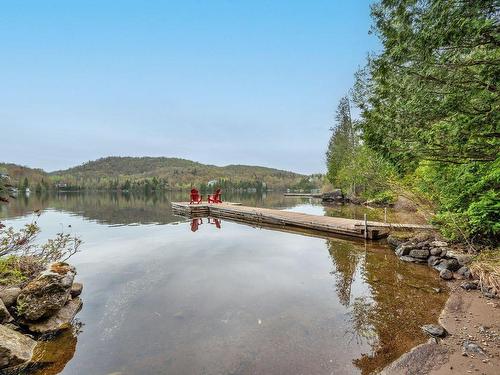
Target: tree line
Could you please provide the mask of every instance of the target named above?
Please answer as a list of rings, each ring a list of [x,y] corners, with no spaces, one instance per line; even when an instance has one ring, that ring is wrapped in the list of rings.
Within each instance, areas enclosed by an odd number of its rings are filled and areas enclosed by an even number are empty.
[[[498,242],[500,234],[500,120],[498,83],[500,76],[500,61],[499,4],[493,0],[384,0],[372,5],[373,32],[381,40],[382,48],[380,53],[370,55],[365,66],[356,73],[354,86],[349,95],[340,100],[327,152],[328,180],[352,194],[389,200],[403,190],[413,194],[432,203],[437,210],[434,220],[449,238]],[[353,120],[350,106],[355,106],[360,113],[359,119]]]

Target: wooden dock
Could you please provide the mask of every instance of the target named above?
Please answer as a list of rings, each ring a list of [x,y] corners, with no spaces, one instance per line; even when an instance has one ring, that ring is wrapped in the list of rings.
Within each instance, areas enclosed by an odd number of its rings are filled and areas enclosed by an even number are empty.
[[[301,229],[312,230],[317,232],[369,239],[378,239],[386,237],[391,229],[409,230],[418,229],[434,229],[429,225],[405,224],[391,224],[379,222],[349,219],[343,218],[314,215],[266,208],[248,207],[233,203],[211,204],[204,203],[200,204],[190,204],[187,202],[173,202],[172,207],[174,212],[185,216],[194,217],[213,217],[251,224],[276,226]]]
[[[283,195],[286,197],[304,197],[321,198],[322,196],[322,194],[316,193],[284,193]]]

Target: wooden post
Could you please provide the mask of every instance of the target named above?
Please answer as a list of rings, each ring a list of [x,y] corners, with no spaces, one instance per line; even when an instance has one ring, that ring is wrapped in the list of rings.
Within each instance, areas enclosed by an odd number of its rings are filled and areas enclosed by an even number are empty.
[[[384,223],[387,223],[387,207],[384,207]]]
[[[367,217],[366,212],[364,215],[364,238],[367,239],[368,237],[367,219]]]

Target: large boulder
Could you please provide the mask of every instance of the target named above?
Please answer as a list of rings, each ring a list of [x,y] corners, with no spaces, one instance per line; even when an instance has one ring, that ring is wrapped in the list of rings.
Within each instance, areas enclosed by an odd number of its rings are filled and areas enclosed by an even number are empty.
[[[19,365],[29,361],[32,357],[34,349],[36,345],[36,341],[3,325],[0,325],[0,369],[7,368]]]
[[[70,327],[72,321],[76,315],[80,310],[82,306],[82,300],[78,297],[71,300],[63,307],[59,310],[53,315],[47,318],[40,320],[36,322],[25,321],[21,321],[21,324],[26,325],[29,331],[40,334],[55,333]]]
[[[3,302],[7,308],[9,308],[15,304],[19,295],[21,291],[22,290],[18,287],[8,287],[10,288],[5,288],[0,290],[0,298]]]
[[[17,299],[17,311],[19,316],[29,321],[35,321],[52,315],[64,306],[69,299],[71,289],[76,272],[74,267],[66,263],[59,262],[51,264],[35,279],[29,283],[21,292]]]

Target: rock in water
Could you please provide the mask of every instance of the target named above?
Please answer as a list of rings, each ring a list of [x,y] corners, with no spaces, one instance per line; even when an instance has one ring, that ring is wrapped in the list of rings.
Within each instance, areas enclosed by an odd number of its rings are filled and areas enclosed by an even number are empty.
[[[9,287],[11,288],[7,288],[0,290],[0,298],[8,309],[10,306],[14,306],[21,291],[22,290],[18,287]]]
[[[33,351],[36,345],[36,341],[22,334],[0,324],[0,369],[16,366],[29,361],[32,357]]]
[[[21,292],[17,300],[17,307],[18,315],[23,318],[30,321],[35,321],[42,318],[48,317],[56,312],[65,305],[70,297],[70,292],[76,272],[75,268],[66,263],[58,262],[49,265],[48,268],[26,286]]]
[[[442,326],[435,324],[428,324],[421,327],[424,332],[434,337],[443,337],[446,335],[446,331]]]
[[[429,256],[429,250],[423,249],[414,249],[409,252],[409,256],[412,257],[422,259],[427,259]]]
[[[14,320],[13,319],[6,307],[1,299],[0,300],[0,324],[7,323],[8,323]]]
[[[35,322],[27,322],[21,321],[21,324],[25,324],[31,332],[43,334],[50,333],[55,333],[70,327],[70,325],[75,316],[80,310],[82,306],[82,301],[78,297],[71,300],[63,307],[58,311],[54,315],[42,320]]]
[[[442,279],[447,280],[451,280],[453,278],[453,274],[450,270],[446,269],[442,269],[444,270],[441,270],[439,275]]]
[[[71,288],[71,297],[73,298],[77,297],[82,293],[83,289],[83,284],[75,282],[74,282]]]

